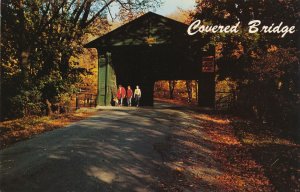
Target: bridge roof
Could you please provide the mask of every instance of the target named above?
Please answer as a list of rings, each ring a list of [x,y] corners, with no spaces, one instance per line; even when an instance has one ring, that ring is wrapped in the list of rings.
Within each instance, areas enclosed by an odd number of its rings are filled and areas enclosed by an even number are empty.
[[[85,45],[86,48],[101,48],[106,47],[129,46],[147,45],[173,44],[177,44],[181,41],[187,39],[188,35],[186,31],[187,31],[188,25],[160,15],[156,14],[152,12],[149,12],[132,21],[127,23],[116,29],[90,42]]]

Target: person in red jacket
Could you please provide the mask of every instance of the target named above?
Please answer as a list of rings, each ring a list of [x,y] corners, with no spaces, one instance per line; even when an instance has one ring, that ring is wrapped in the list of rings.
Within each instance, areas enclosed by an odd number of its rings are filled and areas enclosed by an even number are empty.
[[[124,87],[121,85],[118,86],[117,97],[119,101],[119,106],[122,106],[123,104],[123,99],[124,99],[126,95],[126,91]]]
[[[127,100],[128,107],[129,106],[131,106],[132,96],[133,98],[133,92],[130,86],[128,86],[127,91],[127,96],[126,94]]]

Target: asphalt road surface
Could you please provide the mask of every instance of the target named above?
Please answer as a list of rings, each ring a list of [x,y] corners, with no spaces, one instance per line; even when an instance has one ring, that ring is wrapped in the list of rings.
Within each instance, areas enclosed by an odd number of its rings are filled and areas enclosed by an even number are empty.
[[[155,149],[156,144],[167,142],[169,134],[177,127],[181,124],[188,124],[188,117],[183,108],[173,106],[168,104],[158,103],[154,108],[150,107],[146,108],[129,108],[125,107],[119,108],[105,108],[101,110],[95,115],[85,120],[77,122],[65,128],[39,135],[29,140],[19,142],[10,147],[0,151],[1,164],[0,173],[0,192],[25,192],[36,191],[40,192],[51,191],[57,192],[61,191],[66,192],[89,191],[87,192],[102,191],[134,191],[138,192],[147,191],[158,191],[157,185],[160,175],[160,168],[163,162],[163,154]]]

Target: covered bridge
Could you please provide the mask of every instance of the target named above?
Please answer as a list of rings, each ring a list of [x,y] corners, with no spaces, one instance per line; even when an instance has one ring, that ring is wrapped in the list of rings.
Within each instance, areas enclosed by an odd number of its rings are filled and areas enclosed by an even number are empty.
[[[182,23],[151,12],[150,12],[92,41],[85,45],[86,48],[96,48],[98,52],[98,90],[97,105],[103,106],[110,105],[113,95],[115,95],[117,85],[121,84],[126,87],[129,85],[134,88],[137,84],[141,87],[143,94],[141,103],[144,105],[153,105],[153,95],[154,83],[159,80],[198,80],[199,86],[198,102],[200,106],[210,107],[214,105],[215,95],[215,83],[214,64],[212,69],[206,70],[207,66],[211,68],[211,62],[203,61],[208,56],[214,56],[214,48],[205,46],[209,40],[199,36],[188,36],[187,31],[188,25]]]

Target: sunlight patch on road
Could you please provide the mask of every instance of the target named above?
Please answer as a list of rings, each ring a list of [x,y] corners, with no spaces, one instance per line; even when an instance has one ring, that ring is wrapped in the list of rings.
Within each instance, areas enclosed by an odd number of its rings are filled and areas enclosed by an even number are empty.
[[[102,169],[94,166],[92,166],[87,170],[86,174],[92,177],[94,177],[98,179],[103,182],[110,184],[111,184],[116,177],[115,173],[108,171]]]
[[[51,159],[65,160],[69,160],[70,159],[64,156],[57,155],[53,154],[50,154],[49,157]]]
[[[208,121],[219,124],[227,125],[230,124],[230,120],[229,119],[225,119],[209,116],[211,115],[200,114],[198,115],[193,115],[198,119]]]

